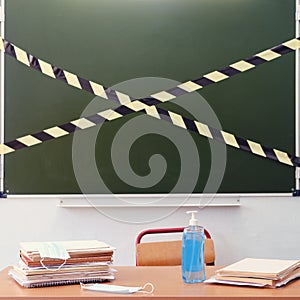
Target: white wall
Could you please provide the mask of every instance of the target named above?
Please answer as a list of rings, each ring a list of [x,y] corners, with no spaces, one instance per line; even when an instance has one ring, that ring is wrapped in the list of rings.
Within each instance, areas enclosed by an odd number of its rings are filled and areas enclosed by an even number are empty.
[[[116,247],[115,260],[114,265],[134,265],[135,245],[135,238],[140,231],[146,228],[160,227],[183,226],[189,221],[185,213],[188,207],[172,208],[168,207],[126,208],[74,208],[57,206],[59,199],[53,197],[29,198],[16,197],[0,200],[1,251],[0,260],[0,268],[16,263],[18,259],[18,243],[22,241],[72,240],[79,239],[97,239],[102,240]],[[240,206],[230,207],[223,206],[217,207],[204,206],[199,212],[200,221],[211,233],[215,242],[217,265],[227,264],[244,257],[296,258],[300,259],[300,220],[299,216],[300,208],[300,198],[288,196],[257,196],[252,197],[246,196],[240,196]],[[149,223],[129,224],[126,219],[136,219],[137,215],[140,220],[147,219]],[[158,217],[162,219],[155,221],[151,221]],[[103,214],[111,214],[109,217]]]

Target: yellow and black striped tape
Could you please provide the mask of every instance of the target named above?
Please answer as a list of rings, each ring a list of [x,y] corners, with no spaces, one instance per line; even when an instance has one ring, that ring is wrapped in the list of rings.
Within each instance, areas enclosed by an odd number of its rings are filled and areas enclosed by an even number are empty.
[[[103,91],[109,91],[104,98],[111,99],[123,104],[115,110],[109,109],[87,117],[72,121],[62,125],[49,128],[37,133],[21,137],[15,140],[0,145],[0,154],[6,154],[72,133],[76,130],[86,129],[106,121],[110,121],[129,114],[139,111],[156,118],[168,121],[175,125],[198,133],[207,137],[248,152],[292,166],[300,166],[300,158],[291,155],[282,151],[263,146],[255,142],[237,137],[232,134],[213,128],[208,125],[181,116],[173,112],[160,109],[155,107],[157,104],[171,100],[181,95],[195,91],[209,85],[226,79],[234,75],[251,69],[256,66],[279,57],[300,48],[300,38],[296,38],[272,48],[259,53],[247,59],[239,61],[225,68],[209,73],[198,79],[183,83],[174,88],[154,94],[149,97],[138,100],[134,99],[123,93],[120,101],[119,93],[110,89],[106,89],[101,85]],[[89,89],[96,84],[81,78],[76,75],[55,67],[28,54],[23,50],[2,39],[3,44],[0,48],[13,57],[25,64],[38,70],[51,77],[63,80],[69,84],[88,91],[94,93],[94,89]],[[76,78],[80,85],[71,84],[70,78]]]
[[[154,105],[174,99],[179,96],[190,93],[203,88],[211,84],[216,83],[231,77],[237,74],[242,73],[262,64],[273,60],[300,48],[300,38],[295,38],[254,55],[246,59],[233,63],[226,67],[209,73],[197,79],[185,82],[173,88],[153,94],[149,97],[139,100],[142,102],[150,105]],[[0,50],[3,51],[25,65],[38,71],[48,76],[62,81],[76,88],[81,89],[106,99],[112,100],[122,105],[136,100],[125,94],[110,88],[106,88],[101,84],[83,78],[77,75],[52,65],[49,63],[30,54],[6,40],[0,37]]]
[[[28,147],[53,139],[70,134],[76,131],[87,129],[102,123],[120,118],[126,115],[134,113],[138,111],[142,112],[154,118],[166,121],[178,127],[191,131],[208,138],[213,139],[225,144],[247,152],[291,166],[300,167],[300,158],[289,154],[280,150],[266,147],[256,142],[238,137],[228,132],[211,127],[196,120],[189,119],[171,111],[156,107],[156,106],[144,104],[138,101],[132,102],[131,108],[127,105],[121,106],[115,110],[109,109],[95,114],[72,121],[72,122],[46,129],[37,133],[25,136],[4,144],[0,144],[0,153],[5,154],[13,152],[20,149]]]

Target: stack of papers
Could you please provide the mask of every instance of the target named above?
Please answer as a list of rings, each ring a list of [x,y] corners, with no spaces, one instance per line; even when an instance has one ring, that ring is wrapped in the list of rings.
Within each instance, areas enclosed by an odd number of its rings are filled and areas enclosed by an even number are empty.
[[[82,283],[88,283],[114,280],[114,273],[110,266],[113,260],[113,255],[115,248],[103,242],[95,240],[86,240],[84,241],[68,241],[35,243],[31,242],[25,243],[20,243],[20,259],[19,263],[9,270],[9,275],[18,282],[21,286],[28,287],[36,287]]]
[[[263,259],[246,258],[242,260],[221,269],[217,270],[215,275],[207,280],[206,283],[216,283],[236,285],[244,285],[262,287],[271,287],[276,288],[285,285],[292,280],[300,277],[300,260]]]

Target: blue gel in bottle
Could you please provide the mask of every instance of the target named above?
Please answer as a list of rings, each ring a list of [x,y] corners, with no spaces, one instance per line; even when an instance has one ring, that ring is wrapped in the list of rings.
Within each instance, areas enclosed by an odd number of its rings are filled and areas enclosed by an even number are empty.
[[[205,241],[204,228],[199,225],[198,221],[195,217],[195,213],[198,211],[190,211],[186,213],[191,213],[192,217],[190,220],[189,226],[184,229],[182,243],[182,278],[185,283],[193,283],[202,282],[206,279],[204,257],[204,239]]]

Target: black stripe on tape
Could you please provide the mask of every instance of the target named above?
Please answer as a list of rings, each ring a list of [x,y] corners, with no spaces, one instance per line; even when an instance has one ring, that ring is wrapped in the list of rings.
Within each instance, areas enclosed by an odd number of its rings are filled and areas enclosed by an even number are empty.
[[[122,105],[124,106],[121,106],[116,109],[113,110],[118,113],[119,113],[124,116],[135,112],[137,111],[131,109],[126,106]]]
[[[170,94],[175,96],[178,97],[187,93],[188,92],[178,87],[173,87],[175,88],[172,88],[166,91],[166,92],[170,93]]]
[[[147,97],[147,98],[140,99],[139,101],[149,106],[153,106],[151,105],[155,106],[161,103],[162,102],[158,100],[151,97]]]
[[[67,82],[63,69],[57,68],[59,67],[52,66],[52,69],[54,74],[56,78],[57,79]]]
[[[198,133],[198,131],[194,121],[185,117],[182,117],[182,118],[187,129]]]
[[[39,132],[31,135],[34,137],[43,142],[46,141],[53,139],[53,137],[45,132],[44,131],[40,131],[42,132]]]
[[[106,93],[108,98],[111,100],[112,100],[118,103],[120,102],[118,97],[115,91],[110,88],[109,88],[105,90]]]
[[[273,48],[271,48],[271,50],[281,55],[283,55],[293,51],[293,50],[288,47],[287,47],[283,45],[279,45]]]
[[[96,114],[94,115],[93,115],[85,117],[87,119],[95,124],[99,124],[104,123],[105,120],[106,119],[101,116],[97,114]]]
[[[273,149],[268,147],[266,147],[262,145],[261,146],[263,150],[266,155],[266,157],[274,160],[278,160],[278,159]]]
[[[212,127],[208,126],[209,129],[213,138],[214,139],[220,142],[225,143],[224,139],[220,131],[220,130],[217,129]]]
[[[215,82],[207,78],[203,77],[200,78],[195,80],[193,80],[191,81],[197,84],[202,86],[203,87],[207,86]]]
[[[266,62],[267,61],[257,56],[253,56],[253,57],[245,59],[245,61],[251,64],[256,66],[262,64]]]
[[[70,123],[65,123],[67,124],[59,125],[58,127],[70,133],[75,131],[76,130],[76,126],[74,124]]]
[[[240,149],[244,150],[248,152],[252,152],[250,147],[246,140],[239,137],[235,137],[236,140],[238,145],[239,145]]]
[[[94,94],[94,93],[91,86],[89,81],[85,79],[78,76],[77,77],[79,82],[83,90],[85,90],[93,94]]]
[[[158,107],[157,110],[158,113],[161,119],[166,121],[170,123],[173,123],[169,115],[169,112],[165,110]]]
[[[299,167],[300,165],[300,157],[298,157],[291,155],[288,154],[288,155],[292,162],[294,166],[295,166]]]
[[[27,55],[30,66],[32,68],[38,71],[41,71],[41,69],[38,59],[31,55]]]
[[[229,66],[225,68],[220,70],[220,72],[230,77],[240,73],[242,72],[238,70]]]
[[[23,148],[25,148],[28,147],[24,144],[16,140],[13,141],[9,142],[8,142],[4,144],[11,148],[15,150],[21,149]]]
[[[14,46],[10,43],[6,41],[4,41],[4,43],[5,53],[13,57],[14,58],[16,58],[16,52],[15,54]]]

